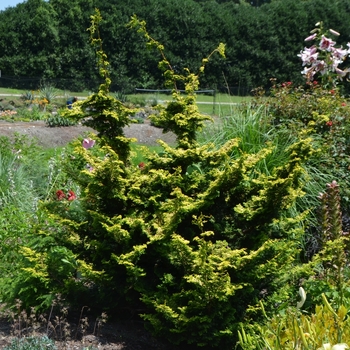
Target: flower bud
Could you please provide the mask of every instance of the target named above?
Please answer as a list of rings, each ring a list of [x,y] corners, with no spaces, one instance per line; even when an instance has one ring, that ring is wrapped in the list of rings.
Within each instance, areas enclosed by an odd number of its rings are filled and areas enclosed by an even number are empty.
[[[341,35],[340,34],[340,33],[332,29],[329,29],[329,32],[334,35],[337,36]]]

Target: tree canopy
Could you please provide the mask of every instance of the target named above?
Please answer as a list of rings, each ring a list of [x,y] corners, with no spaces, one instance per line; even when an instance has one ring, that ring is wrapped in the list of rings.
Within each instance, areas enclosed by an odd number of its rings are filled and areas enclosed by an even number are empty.
[[[201,87],[215,88],[236,93],[245,93],[258,86],[269,87],[269,80],[302,82],[301,63],[297,55],[304,47],[304,40],[317,21],[323,21],[325,26],[333,28],[341,33],[339,43],[349,41],[350,30],[346,24],[346,15],[350,9],[350,0],[330,0],[326,2],[319,0],[234,1],[212,0],[63,0],[29,0],[0,12],[0,67],[3,76],[24,77],[51,80],[59,87],[75,90],[96,88],[100,82],[95,66],[96,58],[91,48],[86,30],[89,25],[89,19],[95,8],[99,9],[102,15],[101,32],[103,47],[110,62],[110,72],[113,83],[112,90],[131,91],[135,88],[162,88],[164,80],[158,68],[158,57],[145,49],[143,39],[126,26],[134,14],[146,21],[151,35],[167,47],[167,55],[179,73],[185,68],[192,70],[199,67],[201,58],[221,42],[226,43],[226,59],[218,57],[211,61],[201,82]]]

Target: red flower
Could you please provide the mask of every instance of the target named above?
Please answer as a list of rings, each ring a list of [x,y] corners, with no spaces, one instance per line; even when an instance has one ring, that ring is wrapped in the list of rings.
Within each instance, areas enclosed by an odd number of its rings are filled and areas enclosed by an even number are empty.
[[[71,190],[68,191],[68,195],[67,197],[68,201],[72,201],[76,199],[76,197],[75,193]]]
[[[344,102],[340,105],[342,106],[346,106],[346,103]]]
[[[282,87],[288,87],[292,85],[292,82],[289,81],[289,82],[282,83]]]
[[[146,163],[142,162],[141,163],[140,162],[138,166],[139,168],[139,169],[143,170],[145,168],[145,164]]]
[[[60,200],[64,199],[66,197],[64,192],[61,190],[57,190],[56,193],[57,199]]]
[[[332,126],[333,124],[333,122],[331,121],[327,121],[326,124],[328,126]]]
[[[335,90],[333,88],[331,91],[330,89],[330,94],[334,95],[335,94]]]

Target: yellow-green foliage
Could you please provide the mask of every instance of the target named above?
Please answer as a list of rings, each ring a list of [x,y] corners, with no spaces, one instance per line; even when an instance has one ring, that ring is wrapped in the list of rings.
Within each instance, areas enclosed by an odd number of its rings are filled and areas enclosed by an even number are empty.
[[[350,321],[347,316],[349,310],[342,304],[337,311],[334,311],[323,294],[323,304],[317,305],[314,313],[310,315],[304,314],[299,310],[291,308],[287,310],[283,314],[279,314],[268,321],[265,325],[255,325],[255,331],[247,332],[242,328],[239,332],[239,340],[238,347],[247,350],[253,349],[290,350],[306,350],[331,349],[331,346],[338,344],[350,344]],[[339,347],[339,350],[348,348]]]
[[[127,138],[123,135],[123,128],[133,122],[130,117],[137,111],[126,107],[118,100],[109,94],[109,89],[111,82],[109,74],[107,57],[102,48],[102,40],[100,36],[98,25],[102,19],[100,13],[97,9],[96,12],[91,18],[91,27],[88,29],[90,33],[91,41],[92,46],[96,48],[96,53],[98,60],[98,66],[101,77],[104,78],[104,83],[100,85],[99,91],[91,95],[85,100],[74,103],[73,109],[62,112],[60,116],[76,121],[82,121],[82,124],[92,128],[97,131],[100,139],[101,145],[105,144],[112,148],[123,162],[127,161],[129,156],[130,150],[129,144],[135,140]]]
[[[146,28],[146,23],[133,16],[129,24],[131,28],[136,28],[138,32],[145,36],[148,46],[155,48],[160,52],[162,59],[158,66],[164,71],[165,85],[173,89],[173,101],[167,103],[166,107],[159,106],[160,114],[150,118],[155,124],[163,128],[164,132],[171,131],[177,135],[177,141],[180,148],[189,148],[195,144],[196,134],[203,126],[205,121],[212,118],[200,113],[197,105],[195,92],[199,87],[199,75],[205,71],[205,65],[209,63],[210,58],[214,53],[218,53],[224,57],[225,55],[225,45],[222,43],[206,58],[202,60],[202,65],[199,69],[199,74],[192,74],[186,67],[183,74],[176,74],[167,58],[164,53],[164,47],[158,42],[150,36]],[[185,85],[185,97],[179,93],[177,85],[179,83]]]
[[[310,140],[304,137],[287,149],[285,161],[265,175],[256,166],[272,151],[271,144],[257,153],[248,154],[240,150],[238,140],[231,140],[218,149],[210,144],[200,146],[196,140],[196,134],[207,118],[199,113],[195,102],[198,79],[209,59],[205,59],[197,75],[186,71],[183,75],[175,74],[165,58],[161,46],[148,36],[143,23],[133,17],[133,25],[138,27],[151,45],[161,50],[167,83],[174,85],[173,100],[162,109],[158,117],[159,124],[177,135],[178,146],[174,149],[162,141],[163,152],[147,156],[143,167],[134,166],[129,160],[129,140],[124,136],[122,127],[128,124],[131,111],[120,103],[110,98],[107,92],[108,77],[98,93],[92,95],[86,102],[78,103],[69,114],[71,118],[84,119],[89,112],[89,125],[99,131],[94,148],[84,149],[77,141],[74,155],[67,160],[67,168],[82,189],[77,212],[72,206],[57,213],[68,237],[73,236],[75,240],[68,240],[69,249],[89,268],[82,269],[77,264],[77,273],[80,277],[73,283],[69,280],[64,282],[77,287],[77,294],[93,295],[97,305],[107,308],[112,312],[122,307],[139,310],[154,332],[176,343],[231,347],[239,324],[246,316],[248,307],[257,303],[263,289],[269,297],[279,299],[279,290],[289,281],[297,278],[296,270],[302,215],[288,216],[288,210],[302,193],[304,177],[302,164],[312,153]],[[187,95],[182,97],[176,87],[177,82],[184,85]],[[223,54],[223,44],[213,51]],[[105,58],[102,54],[102,72],[105,73]],[[93,21],[100,21],[99,13],[93,17]]]

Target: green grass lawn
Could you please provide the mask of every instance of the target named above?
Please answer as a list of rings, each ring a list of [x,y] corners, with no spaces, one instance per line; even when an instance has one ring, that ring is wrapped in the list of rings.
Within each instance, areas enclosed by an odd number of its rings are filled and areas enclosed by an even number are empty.
[[[240,96],[231,96],[227,94],[220,93],[216,93],[215,96],[198,93],[197,96],[197,100],[200,112],[204,114],[219,116],[229,115],[236,104],[249,101],[252,97],[248,96],[244,97]],[[140,93],[136,94],[125,95],[126,101],[132,102],[140,106],[153,105],[164,103],[171,100],[172,98],[171,94],[159,93],[154,94],[148,93]],[[62,98],[66,98],[70,96],[86,97],[92,92],[75,92],[58,90],[58,95]],[[13,99],[20,98],[17,96],[25,93],[25,90],[2,88],[0,88],[0,94],[7,94],[12,95]],[[112,92],[112,94],[119,98],[118,94]]]
[[[240,103],[244,101],[250,100],[252,98],[249,96],[231,96],[227,94],[220,93],[216,93],[215,96],[211,95],[206,95],[199,93],[197,95],[197,102],[215,103],[213,102],[220,103]],[[154,94],[146,93],[139,93],[137,94],[133,94],[127,95],[127,98],[131,100],[136,99],[143,99],[147,101],[167,101],[171,100],[171,94],[164,94],[156,93],[158,94],[152,93]]]
[[[248,96],[231,96],[227,94],[220,93],[216,93],[215,96],[211,95],[206,95],[199,93],[197,95],[197,102],[216,103],[238,103],[252,99]],[[154,94],[146,93],[140,93],[136,94],[130,94],[126,96],[129,100],[138,99],[148,101],[154,101],[152,100],[161,101],[167,101],[171,100],[171,94],[167,94],[153,93]],[[27,90],[13,89],[0,87],[0,94],[8,94],[19,95],[23,94]],[[62,93],[62,95],[77,96],[82,96],[80,97],[88,96],[91,92],[87,91],[83,92],[74,92],[65,90],[61,90],[57,89],[57,91]],[[113,91],[112,94],[116,94]]]
[[[218,93],[214,96],[207,95],[201,94],[197,94],[197,102],[200,112],[204,114],[213,115],[229,115],[236,104],[250,101],[253,98],[250,96],[231,96],[227,94]],[[126,96],[127,100],[142,105],[162,103],[166,102],[171,100],[171,94],[158,94],[140,93],[138,94],[132,94]]]
[[[67,90],[63,90],[57,89],[59,95],[64,96],[72,96],[87,97],[91,92],[85,91],[87,92],[72,92]],[[29,90],[25,90],[6,88],[0,87],[0,94],[7,94],[16,96],[17,95],[21,95],[27,91],[29,91]],[[31,91],[33,91],[35,95],[38,94],[38,90],[30,90]]]

